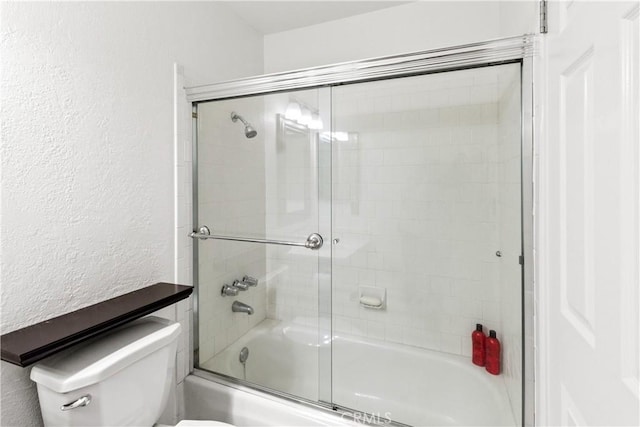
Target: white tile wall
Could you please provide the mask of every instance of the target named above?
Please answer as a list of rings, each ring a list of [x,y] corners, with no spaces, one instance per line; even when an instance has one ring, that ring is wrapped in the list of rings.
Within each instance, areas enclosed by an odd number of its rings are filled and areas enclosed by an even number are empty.
[[[500,175],[504,169],[499,146],[499,105],[498,68],[483,69],[336,88],[333,101],[335,131],[358,132],[358,142],[334,146],[334,237],[340,238],[340,244],[334,247],[333,298],[334,328],[342,332],[470,356],[470,334],[477,322],[498,331],[502,326],[502,260],[494,255],[508,235],[519,244],[519,229],[507,228],[500,222]],[[387,288],[388,302],[386,311],[368,310],[359,306],[357,301],[359,284]],[[510,123],[503,127],[514,126],[519,133],[519,123]],[[518,149],[518,137],[509,141]],[[519,296],[513,303],[519,307]],[[513,209],[519,210],[519,200]]]
[[[304,131],[289,131],[279,138],[277,130],[278,124],[277,114],[284,114],[289,101],[297,101],[321,114],[329,112],[320,111],[320,91],[315,89],[265,97],[265,144],[266,226],[268,238],[302,241],[312,232],[320,232],[319,194],[318,159],[317,155],[318,143],[313,132]],[[319,299],[319,279],[318,252],[303,248],[270,245],[266,247],[267,261],[266,277],[267,295],[267,317],[314,327],[318,327]],[[324,123],[328,126],[329,119],[325,117]]]
[[[469,336],[476,322],[498,325],[499,273],[495,253],[498,249],[497,184],[498,89],[496,71],[476,70],[338,88],[334,92],[334,126],[337,131],[358,132],[358,142],[334,145],[334,235],[341,241],[334,249],[333,312],[337,331],[464,355],[470,355]],[[358,305],[359,284],[387,288],[387,308],[383,311],[366,310]]]

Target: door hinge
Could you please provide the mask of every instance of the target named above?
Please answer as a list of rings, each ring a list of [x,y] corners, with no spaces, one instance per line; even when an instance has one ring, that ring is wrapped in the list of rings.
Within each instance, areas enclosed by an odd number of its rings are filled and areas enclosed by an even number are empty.
[[[544,34],[548,33],[548,17],[547,0],[540,0],[540,33]]]
[[[197,118],[198,116],[196,112],[192,112],[192,118]]]
[[[521,255],[519,257],[519,263],[520,265],[524,265],[524,257],[525,256]]]

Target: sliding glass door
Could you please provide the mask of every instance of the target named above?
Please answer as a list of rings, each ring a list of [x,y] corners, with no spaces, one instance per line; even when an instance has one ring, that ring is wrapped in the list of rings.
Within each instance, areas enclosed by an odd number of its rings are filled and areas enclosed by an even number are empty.
[[[330,291],[330,146],[321,139],[321,130],[329,124],[329,89],[310,90],[201,103],[197,107],[197,181],[196,222],[200,227],[207,226],[211,237],[197,242],[197,261],[199,326],[197,338],[198,367],[276,391],[315,401],[330,401],[330,384],[321,382],[321,378],[330,381],[330,361],[322,362],[323,346],[330,333],[330,299],[319,296]]]
[[[332,112],[334,133],[343,136],[333,142],[333,236],[338,243],[333,246],[332,318],[333,330],[332,363],[333,404],[370,414],[380,422],[388,418],[411,425],[511,425],[522,422],[522,355],[521,186],[520,63],[333,87],[332,91]],[[471,363],[471,332],[481,323],[486,335],[494,329],[502,345],[502,369],[498,377]]]
[[[419,425],[518,425],[522,424],[523,357],[522,184],[521,61],[506,64],[353,83],[332,84],[318,88],[234,97],[195,103],[197,116],[194,185],[195,263],[198,292],[196,343],[196,367],[267,391],[317,405],[361,420]],[[478,327],[488,338],[481,366],[472,362],[471,333]],[[495,354],[496,339],[502,347]]]

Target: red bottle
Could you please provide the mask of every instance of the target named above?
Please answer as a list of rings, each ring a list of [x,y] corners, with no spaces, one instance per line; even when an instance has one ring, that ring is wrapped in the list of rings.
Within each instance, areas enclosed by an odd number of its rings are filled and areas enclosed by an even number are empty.
[[[472,362],[476,365],[481,366],[485,366],[485,345],[486,335],[484,334],[482,324],[476,324],[476,330],[472,332],[471,336],[472,340]]]
[[[501,346],[499,341],[496,336],[496,332],[493,330],[491,330],[489,336],[486,340],[486,358],[485,362],[486,366],[486,369],[490,374],[497,375],[500,373],[500,360]]]

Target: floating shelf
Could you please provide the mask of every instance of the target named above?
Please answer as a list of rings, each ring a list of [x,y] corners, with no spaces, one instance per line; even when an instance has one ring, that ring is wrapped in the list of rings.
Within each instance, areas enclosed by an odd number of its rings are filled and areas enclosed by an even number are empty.
[[[1,360],[23,367],[28,366],[44,358],[124,324],[139,318],[189,297],[194,287],[167,283],[158,283],[63,315],[0,336]]]

